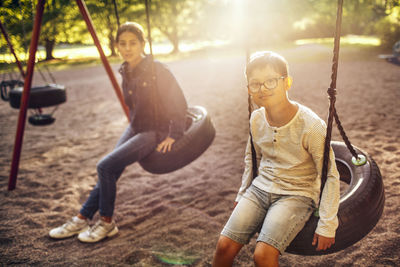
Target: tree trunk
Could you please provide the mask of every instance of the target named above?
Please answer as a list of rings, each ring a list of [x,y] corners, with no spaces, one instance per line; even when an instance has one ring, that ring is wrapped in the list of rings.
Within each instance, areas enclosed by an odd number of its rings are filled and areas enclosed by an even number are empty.
[[[115,56],[117,55],[115,49],[115,40],[113,35],[111,31],[109,35],[108,34],[109,44],[109,48],[111,52],[111,55],[109,56]]]
[[[55,44],[55,40],[53,40],[45,39],[45,45],[46,55],[46,59],[44,60],[49,60],[54,59],[53,52]]]
[[[173,45],[173,52],[172,50],[171,54],[175,54],[179,52],[180,52],[179,47],[179,38],[175,37],[176,38],[172,38],[171,41]]]
[[[179,39],[177,23],[176,19],[178,15],[178,13],[176,5],[173,4],[171,7],[172,8],[172,12],[174,15],[175,19],[172,23],[172,27],[171,40],[173,45],[173,49],[172,54],[175,54],[179,52]]]
[[[107,23],[108,25],[109,33],[108,35],[109,43],[108,45],[111,52],[111,55],[109,56],[115,56],[117,55],[115,49],[115,41],[114,37],[113,30],[115,26],[111,21],[110,16],[106,16]]]
[[[171,43],[173,46],[173,52],[172,50],[171,54],[175,54],[179,52],[180,52],[179,47],[179,41],[180,41],[177,33],[176,32],[170,33],[169,34],[168,29],[163,29],[165,28],[158,27],[162,34],[164,34]]]

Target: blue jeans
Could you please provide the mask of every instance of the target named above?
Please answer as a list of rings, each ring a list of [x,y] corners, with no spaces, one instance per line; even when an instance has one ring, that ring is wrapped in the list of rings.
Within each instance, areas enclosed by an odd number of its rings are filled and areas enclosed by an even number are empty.
[[[98,181],[95,187],[91,192],[89,197],[82,207],[80,213],[91,220],[98,209],[100,214],[100,215],[110,217],[113,215],[116,196],[116,182],[124,170],[127,166],[141,160],[153,151],[157,147],[156,133],[152,131],[148,132],[135,133],[131,126],[128,126],[113,151],[100,160],[97,165]]]

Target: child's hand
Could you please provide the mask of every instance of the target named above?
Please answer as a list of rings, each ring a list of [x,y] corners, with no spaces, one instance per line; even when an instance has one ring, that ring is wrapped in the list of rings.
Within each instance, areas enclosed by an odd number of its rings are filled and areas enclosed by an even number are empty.
[[[318,242],[318,245],[316,249],[317,251],[321,250],[325,250],[331,247],[335,242],[335,238],[330,238],[319,235],[316,233],[315,232],[312,244],[314,247]]]
[[[175,141],[176,140],[170,137],[167,137],[158,145],[156,150],[159,152],[164,153],[171,151],[172,145]]]

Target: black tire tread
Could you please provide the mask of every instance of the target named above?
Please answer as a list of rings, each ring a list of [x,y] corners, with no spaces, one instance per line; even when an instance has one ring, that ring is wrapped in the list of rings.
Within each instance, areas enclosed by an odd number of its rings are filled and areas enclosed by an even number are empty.
[[[30,90],[30,94],[28,104],[28,108],[36,109],[37,108],[42,108],[46,107],[53,106],[66,102],[66,91],[64,86],[60,85],[52,84],[43,86],[33,87]],[[14,108],[19,109],[20,107],[23,89],[21,86],[9,91],[9,102],[11,107]]]

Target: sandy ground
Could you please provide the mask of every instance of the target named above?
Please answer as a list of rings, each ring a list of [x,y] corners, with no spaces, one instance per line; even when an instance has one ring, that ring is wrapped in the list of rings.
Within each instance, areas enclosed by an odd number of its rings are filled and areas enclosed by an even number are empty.
[[[210,113],[217,132],[214,142],[202,156],[188,166],[169,174],[155,175],[147,173],[137,164],[128,167],[119,181],[116,205],[115,218],[120,230],[119,235],[96,244],[84,244],[73,238],[57,241],[50,239],[47,234],[50,229],[63,223],[78,211],[97,179],[95,166],[97,161],[111,150],[128,123],[102,66],[82,67],[54,72],[57,82],[68,87],[68,101],[60,106],[56,114],[56,122],[51,126],[35,127],[27,123],[16,190],[9,192],[7,188],[18,115],[18,111],[10,108],[8,103],[0,101],[0,266],[166,266],[174,265],[210,266],[219,233],[230,215],[243,170],[243,157],[248,128],[247,100],[243,73],[245,53],[233,52],[220,57],[214,53],[167,63],[183,88],[189,104],[204,106]],[[379,59],[374,55],[367,59],[353,50],[351,60],[342,60],[339,65],[337,110],[348,135],[353,144],[368,152],[379,165],[385,186],[386,201],[383,215],[377,225],[364,239],[343,251],[325,256],[301,256],[285,254],[280,258],[280,266],[400,266],[400,161],[400,67]],[[295,49],[278,51],[289,60],[294,84],[289,96],[293,99],[309,106],[323,118],[327,117],[328,102],[326,92],[330,83],[331,61],[331,49],[317,46],[303,46]],[[252,257],[255,241],[254,237],[248,246],[244,246],[233,266],[253,266]],[[40,76],[36,74],[35,84],[41,84]],[[341,140],[336,129],[333,140]]]

